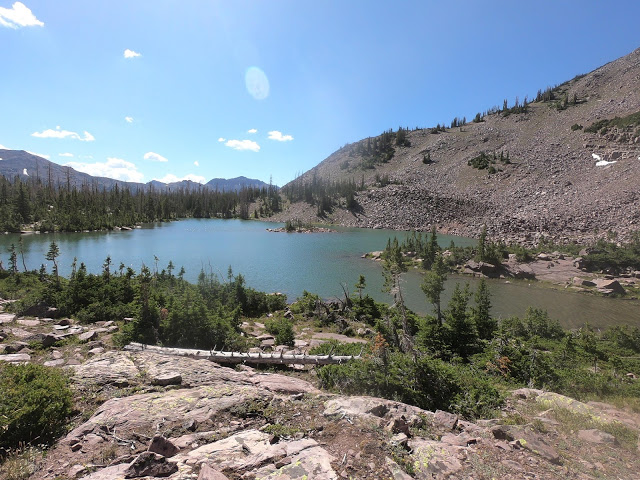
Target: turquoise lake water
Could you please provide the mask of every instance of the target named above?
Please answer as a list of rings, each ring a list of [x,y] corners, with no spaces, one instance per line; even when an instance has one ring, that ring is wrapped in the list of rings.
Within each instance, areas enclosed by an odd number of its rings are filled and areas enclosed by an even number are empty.
[[[278,224],[253,221],[209,219],[189,219],[174,222],[149,225],[129,231],[40,234],[22,235],[27,268],[36,269],[47,263],[44,257],[52,240],[56,241],[62,253],[58,261],[61,275],[69,275],[74,256],[86,264],[89,271],[100,272],[106,256],[110,255],[116,269],[121,262],[137,271],[144,264],[153,270],[157,257],[158,270],[164,269],[171,260],[178,270],[184,266],[187,280],[195,281],[201,269],[226,277],[228,266],[244,276],[248,285],[259,290],[285,293],[291,302],[305,290],[317,293],[325,298],[342,297],[342,283],[352,292],[360,274],[365,275],[367,284],[366,293],[381,301],[390,301],[389,295],[381,291],[383,281],[380,263],[361,258],[364,253],[383,249],[389,237],[402,238],[407,232],[336,227],[337,233],[272,233],[265,230]],[[640,302],[605,298],[543,288],[533,282],[513,282],[509,284],[502,280],[490,280],[494,316],[523,316],[528,306],[543,308],[567,327],[579,327],[587,321],[598,328],[613,324],[640,324]],[[430,308],[419,286],[422,277],[418,271],[411,271],[403,276],[403,292],[408,307],[420,313],[430,312]],[[7,249],[13,242],[17,247],[18,235],[0,235],[0,256],[6,268],[9,257]],[[450,276],[444,298],[444,305],[456,282],[470,283],[473,290],[477,280],[468,277]],[[445,247],[453,240],[459,246],[473,245],[475,240],[441,235],[438,242]]]

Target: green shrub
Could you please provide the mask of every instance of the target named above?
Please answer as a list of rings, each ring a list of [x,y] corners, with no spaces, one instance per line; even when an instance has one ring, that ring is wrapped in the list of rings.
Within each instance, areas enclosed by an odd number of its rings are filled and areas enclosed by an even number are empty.
[[[286,319],[282,318],[280,319],[270,319],[265,322],[265,327],[268,332],[275,336],[276,344],[292,346],[294,345],[295,335],[293,328],[293,323]]]
[[[396,400],[428,410],[441,409],[458,413],[467,418],[490,416],[503,403],[503,397],[482,372],[463,366],[455,366],[426,355],[415,358],[411,355],[398,353],[390,353],[381,358],[373,358],[351,361],[345,364],[323,366],[318,372],[318,377],[323,387],[337,390],[349,394],[364,394]]]
[[[302,297],[299,297],[290,307],[291,311],[296,314],[305,314],[309,315],[313,314],[316,309],[318,302],[321,301],[319,296],[304,290]]]
[[[25,443],[37,442],[42,445],[50,443],[63,433],[72,409],[72,393],[68,386],[68,379],[56,369],[32,364],[6,365],[0,367],[0,434],[0,449],[7,451]]]
[[[578,124],[573,124],[571,127],[571,129],[572,131],[581,130],[583,129],[583,126]]]

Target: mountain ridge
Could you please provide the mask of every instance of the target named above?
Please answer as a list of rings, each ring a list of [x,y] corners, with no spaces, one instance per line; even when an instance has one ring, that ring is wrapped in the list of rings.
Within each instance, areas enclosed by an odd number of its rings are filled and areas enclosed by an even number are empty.
[[[640,223],[640,48],[627,55],[538,94],[539,100],[513,106],[481,116],[481,121],[438,130],[429,128],[405,131],[406,144],[392,145],[394,155],[387,161],[372,161],[372,156],[366,154],[369,143],[382,137],[371,137],[346,145],[286,186],[284,190],[298,182],[311,182],[313,177],[326,180],[364,182],[366,189],[355,194],[357,208],[347,209],[343,200],[324,216],[317,216],[317,209],[299,202],[291,205],[274,219],[299,218],[309,221],[323,221],[351,226],[427,230],[434,224],[439,231],[476,237],[485,224],[491,237],[526,244],[536,243],[542,236],[565,242],[574,240],[589,241],[606,234],[627,239]],[[481,170],[470,165],[484,155],[488,164]],[[498,161],[501,155],[508,155],[509,163]],[[382,186],[378,180],[386,177],[388,181]]]
[[[21,179],[37,177],[45,182],[49,181],[56,185],[68,185],[78,188],[89,185],[108,190],[117,187],[122,188],[129,188],[135,190],[139,188],[172,191],[180,189],[195,189],[205,187],[215,190],[238,191],[244,187],[251,188],[255,187],[259,188],[268,187],[267,183],[257,179],[252,179],[242,176],[230,179],[214,178],[205,184],[201,184],[188,180],[183,180],[178,182],[166,183],[155,180],[145,183],[131,182],[105,177],[95,176],[75,170],[71,167],[57,164],[46,159],[23,150],[16,150],[0,149],[0,174],[9,180],[19,175]]]

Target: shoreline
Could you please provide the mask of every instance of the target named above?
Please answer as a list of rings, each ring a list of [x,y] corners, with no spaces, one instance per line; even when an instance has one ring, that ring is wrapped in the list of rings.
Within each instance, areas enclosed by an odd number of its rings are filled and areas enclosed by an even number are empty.
[[[590,295],[607,297],[625,300],[637,300],[640,296],[640,272],[616,276],[608,274],[588,271],[579,267],[580,257],[572,258],[559,254],[541,254],[534,260],[530,262],[519,262],[515,259],[515,255],[511,254],[509,260],[504,262],[497,266],[483,262],[467,261],[463,264],[458,264],[452,269],[451,273],[478,278],[486,278],[502,280],[531,281],[544,288],[560,289]],[[382,261],[382,251],[375,251],[364,254],[361,258],[367,258],[378,262]],[[404,258],[412,266],[421,268],[421,259],[402,254]]]

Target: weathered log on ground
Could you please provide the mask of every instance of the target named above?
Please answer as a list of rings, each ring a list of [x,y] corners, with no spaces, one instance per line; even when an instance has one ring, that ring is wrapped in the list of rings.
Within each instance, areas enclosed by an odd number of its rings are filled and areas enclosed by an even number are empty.
[[[233,364],[247,363],[254,364],[278,364],[319,365],[340,364],[352,360],[359,360],[362,356],[346,356],[320,355],[293,354],[275,353],[255,353],[233,352],[162,347],[132,342],[123,348],[130,351],[148,351],[159,354],[208,359],[216,363]]]

